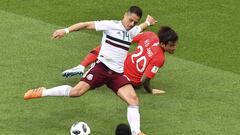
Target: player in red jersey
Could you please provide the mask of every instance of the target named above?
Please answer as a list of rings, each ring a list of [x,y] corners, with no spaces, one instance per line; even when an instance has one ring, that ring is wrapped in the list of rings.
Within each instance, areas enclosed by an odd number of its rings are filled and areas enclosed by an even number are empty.
[[[138,86],[143,85],[144,89],[148,92],[154,94],[161,94],[165,92],[162,90],[156,89],[152,89],[151,84],[150,86],[150,81],[156,74],[159,68],[160,68],[164,65],[165,57],[164,53],[167,52],[171,54],[173,54],[176,49],[176,43],[178,39],[178,36],[176,32],[171,28],[167,26],[162,26],[158,32],[158,35],[153,32],[144,32],[134,37],[132,42],[138,44],[137,49],[130,54],[131,53],[129,53],[125,61],[124,66],[124,73],[131,81],[131,82],[134,86]],[[84,68],[90,65],[91,63],[96,61],[100,49],[100,45],[91,51],[80,64],[80,65],[71,69],[67,70],[63,72],[63,76],[67,77],[72,76],[77,74],[81,74],[84,72]]]

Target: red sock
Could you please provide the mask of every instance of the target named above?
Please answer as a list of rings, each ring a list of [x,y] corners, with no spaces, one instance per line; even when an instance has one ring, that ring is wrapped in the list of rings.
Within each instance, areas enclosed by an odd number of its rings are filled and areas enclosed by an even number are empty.
[[[83,59],[85,60],[81,61],[80,65],[82,65],[86,67],[89,66],[89,65],[97,60],[97,56],[98,56],[100,50],[100,46],[99,46],[95,48]]]

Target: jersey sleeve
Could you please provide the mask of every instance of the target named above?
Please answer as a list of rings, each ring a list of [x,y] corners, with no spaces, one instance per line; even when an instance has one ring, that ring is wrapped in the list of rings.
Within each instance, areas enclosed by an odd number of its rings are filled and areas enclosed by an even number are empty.
[[[132,38],[134,37],[142,31],[140,27],[141,26],[134,26],[130,31],[129,29],[129,33]]]
[[[134,43],[138,43],[141,38],[142,40],[142,38],[144,34],[145,33],[141,33],[137,34],[133,39],[132,42]]]
[[[96,31],[105,31],[113,28],[114,24],[114,21],[110,20],[104,20],[100,21],[94,21]]]
[[[153,59],[148,65],[146,68],[145,72],[144,70],[144,75],[149,78],[153,78],[155,76],[159,69],[160,68],[164,65],[164,59]],[[160,57],[155,57],[158,58]]]

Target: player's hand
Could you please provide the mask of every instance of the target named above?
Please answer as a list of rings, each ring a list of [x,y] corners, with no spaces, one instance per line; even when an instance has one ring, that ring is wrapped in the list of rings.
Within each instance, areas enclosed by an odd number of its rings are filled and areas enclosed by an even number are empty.
[[[148,15],[146,19],[146,21],[147,21],[151,24],[149,25],[153,25],[157,22],[152,16]]]
[[[61,29],[57,30],[53,33],[52,38],[53,39],[59,39],[63,37],[64,37],[65,33],[66,34],[64,30],[65,29]]]
[[[162,94],[167,93],[163,90],[157,89],[152,89],[152,94],[154,95],[158,94]]]

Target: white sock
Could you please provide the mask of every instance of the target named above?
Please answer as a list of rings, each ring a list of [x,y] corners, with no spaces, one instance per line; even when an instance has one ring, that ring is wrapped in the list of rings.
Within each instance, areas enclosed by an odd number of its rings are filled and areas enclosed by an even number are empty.
[[[128,106],[127,111],[127,116],[128,122],[130,126],[132,134],[132,135],[136,135],[136,134],[141,132],[140,129],[140,117],[139,110],[139,106]]]
[[[71,86],[67,85],[64,85],[60,86],[44,90],[43,90],[42,94],[43,98],[45,96],[69,96],[70,90],[73,88]]]

